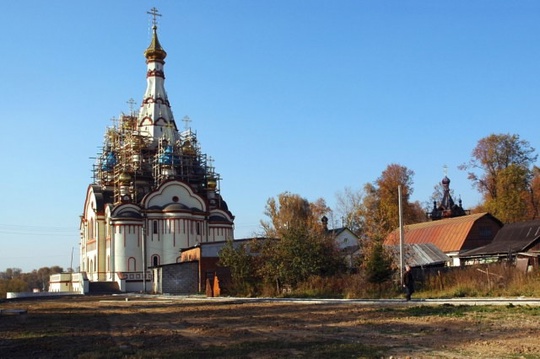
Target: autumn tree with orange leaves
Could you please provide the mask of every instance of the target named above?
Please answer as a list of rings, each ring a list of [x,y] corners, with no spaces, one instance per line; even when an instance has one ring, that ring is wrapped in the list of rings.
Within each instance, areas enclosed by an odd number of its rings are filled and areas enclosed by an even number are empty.
[[[538,168],[534,166],[537,156],[535,149],[531,147],[529,142],[522,139],[517,134],[492,134],[479,140],[472,152],[472,159],[459,167],[464,170],[468,170],[468,177],[483,196],[482,207],[505,223],[509,223],[538,218],[538,206],[540,190],[540,182]]]
[[[389,165],[374,182],[365,184],[362,191],[358,192],[348,189],[343,193],[337,195],[337,202],[339,207],[336,212],[346,219],[346,223],[353,228],[355,233],[364,240],[375,238],[385,238],[386,234],[399,227],[399,211],[398,186],[401,186],[402,197],[403,219],[405,224],[409,224],[426,221],[425,213],[419,202],[411,202],[410,197],[413,192],[413,171],[404,166],[395,163]]]

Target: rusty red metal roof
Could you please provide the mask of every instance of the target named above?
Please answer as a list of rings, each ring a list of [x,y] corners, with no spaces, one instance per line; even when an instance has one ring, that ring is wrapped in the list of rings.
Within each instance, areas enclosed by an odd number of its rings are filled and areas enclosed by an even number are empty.
[[[485,217],[489,217],[503,225],[497,219],[488,213],[479,213],[470,215],[419,223],[405,226],[404,229],[404,243],[409,244],[415,244],[432,243],[445,253],[456,252],[462,250],[466,241],[471,234],[471,230],[477,221]],[[399,228],[387,235],[384,243],[387,245],[399,245]]]

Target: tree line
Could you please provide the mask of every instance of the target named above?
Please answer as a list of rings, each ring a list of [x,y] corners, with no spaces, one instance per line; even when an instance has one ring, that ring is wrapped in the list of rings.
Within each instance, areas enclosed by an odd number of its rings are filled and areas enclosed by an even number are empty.
[[[426,221],[426,210],[419,201],[412,202],[414,171],[400,164],[394,163],[388,166],[375,181],[366,184],[358,191],[348,188],[337,195],[336,214],[343,219],[343,225],[355,233],[359,239],[358,245],[360,254],[351,265],[344,265],[347,254],[337,247],[333,233],[320,221],[324,216],[333,217],[333,212],[322,198],[311,202],[299,195],[286,192],[268,200],[264,211],[269,220],[261,220],[262,233],[258,235],[270,239],[266,241],[251,241],[236,247],[230,240],[220,253],[220,263],[230,269],[237,293],[248,294],[273,294],[301,288],[306,292],[316,287],[325,288],[331,293],[342,291],[344,285],[335,284],[347,276],[357,276],[352,283],[381,292],[383,286],[393,278],[398,268],[382,245],[384,238],[399,226],[398,187],[401,187],[403,219],[404,225]],[[514,134],[492,134],[479,140],[472,152],[470,160],[459,167],[468,172],[468,177],[482,196],[482,201],[472,212],[489,212],[505,223],[509,223],[538,218],[540,198],[540,168],[536,166],[537,155],[529,142]],[[0,298],[10,291],[16,292],[48,289],[50,275],[64,271],[60,266],[42,268],[23,274],[19,268],[9,268],[0,274]],[[431,201],[442,198],[440,184],[436,184]]]
[[[362,190],[357,191],[347,188],[337,195],[337,213],[342,219],[344,225],[359,237],[359,254],[352,266],[344,266],[345,253],[337,247],[333,235],[320,220],[325,216],[333,217],[333,212],[321,197],[312,203],[300,195],[285,192],[267,200],[265,211],[268,220],[261,220],[262,233],[258,236],[279,240],[255,241],[235,246],[231,240],[220,252],[220,263],[230,268],[236,292],[246,294],[281,293],[286,289],[297,289],[315,281],[330,283],[352,273],[359,276],[359,282],[380,291],[383,284],[394,278],[398,268],[384,248],[383,241],[389,233],[399,227],[398,186],[401,187],[403,224],[411,224],[427,221],[426,210],[419,201],[412,202],[414,171],[402,165],[394,163],[388,166],[375,181],[364,184]],[[482,202],[471,209],[472,213],[489,212],[505,223],[510,223],[538,218],[540,198],[540,170],[535,164],[537,157],[529,142],[514,134],[492,134],[479,140],[471,155],[471,159],[458,168],[468,172],[468,177],[482,196]],[[437,184],[430,202],[442,199],[442,187]]]
[[[64,272],[63,268],[58,266],[54,266],[50,267],[43,267],[36,270],[35,269],[28,273],[23,273],[20,268],[8,268],[4,271],[0,272],[0,298],[5,298],[7,292],[30,292],[35,289],[41,291],[46,291],[48,290],[50,275]]]

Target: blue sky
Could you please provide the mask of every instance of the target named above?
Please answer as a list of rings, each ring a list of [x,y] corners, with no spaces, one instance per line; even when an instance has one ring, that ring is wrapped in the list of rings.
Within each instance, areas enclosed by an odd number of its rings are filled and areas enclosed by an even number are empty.
[[[3,106],[0,193],[0,271],[15,266],[27,271],[54,264],[69,268],[73,249],[73,267],[78,267],[78,227],[93,162],[111,118],[129,110],[128,99],[133,98],[139,105],[146,88],[144,51],[150,42],[151,18],[145,13],[155,5],[163,15],[159,20],[159,38],[168,55],[165,66],[166,86],[176,121],[189,115],[204,152],[213,157],[216,168],[222,177],[221,192],[235,216],[237,239],[257,233],[267,199],[287,190],[312,200],[322,197],[334,208],[336,194],[348,186],[359,190],[365,183],[374,181],[390,163],[397,163],[415,171],[413,200],[428,201],[446,166],[456,196],[461,196],[466,207],[474,206],[481,198],[458,165],[467,162],[478,140],[492,133],[517,133],[535,148],[540,149],[540,1],[361,1],[278,0],[268,1],[163,1],[120,0],[84,2],[57,0],[51,2],[22,0],[6,2],[0,15],[2,85],[0,91]]]

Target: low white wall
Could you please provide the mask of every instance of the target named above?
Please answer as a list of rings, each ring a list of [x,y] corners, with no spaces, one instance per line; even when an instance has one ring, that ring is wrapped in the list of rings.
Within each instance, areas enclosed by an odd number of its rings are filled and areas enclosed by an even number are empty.
[[[81,295],[81,293],[73,292],[7,292],[6,295],[6,299],[28,298],[51,297],[59,296],[72,295]]]

